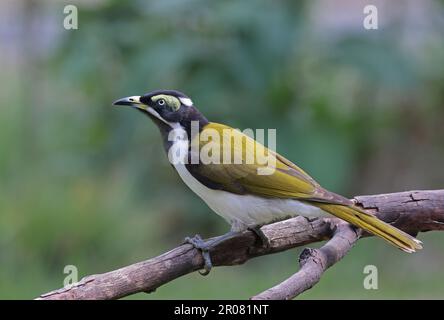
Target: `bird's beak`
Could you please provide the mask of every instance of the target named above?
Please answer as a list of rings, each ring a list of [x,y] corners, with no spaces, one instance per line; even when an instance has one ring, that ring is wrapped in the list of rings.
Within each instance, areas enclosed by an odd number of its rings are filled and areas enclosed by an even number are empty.
[[[147,106],[143,104],[140,100],[140,96],[131,96],[120,99],[119,99],[113,102],[113,105],[117,105],[119,106],[121,105],[126,106],[130,106],[141,109],[146,110],[147,108]]]
[[[126,106],[130,106],[137,109],[142,110],[150,114],[161,121],[167,124],[170,124],[164,120],[153,108],[147,105],[140,101],[141,96],[130,96],[115,101],[112,105],[122,106],[120,105]]]

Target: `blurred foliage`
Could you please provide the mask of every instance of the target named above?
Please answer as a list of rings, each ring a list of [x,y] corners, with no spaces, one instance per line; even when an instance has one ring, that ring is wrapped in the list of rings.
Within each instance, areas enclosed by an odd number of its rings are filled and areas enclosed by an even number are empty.
[[[49,1],[43,2],[20,1],[17,41],[13,43],[13,58],[5,63],[2,77],[0,122],[0,298],[29,298],[62,285],[64,265],[73,264],[79,268],[80,276],[106,271],[156,255],[177,245],[185,236],[197,233],[210,236],[225,232],[229,227],[183,185],[168,163],[156,127],[135,111],[110,107],[114,99],[162,88],[173,88],[187,93],[210,120],[241,128],[277,128],[277,150],[301,166],[327,188],[348,195],[443,187],[444,125],[444,69],[443,2],[426,2],[434,16],[411,21],[408,15],[387,21],[379,31],[365,31],[361,21],[344,29],[327,27],[318,17],[323,2],[293,1],[206,1],[202,0],[116,1],[69,1],[79,6],[79,30],[66,31],[62,26],[64,2]],[[441,234],[420,235],[426,249],[416,255],[405,255],[376,240],[364,240],[312,290],[304,295],[309,298],[444,298],[444,289],[437,280],[444,265]],[[244,266],[216,269],[206,280],[193,273],[167,285],[150,296],[136,295],[142,298],[245,298],[280,281],[296,270],[297,251],[252,260]],[[368,264],[378,265],[380,278],[380,290],[364,291],[362,269]],[[35,28],[35,21],[46,20],[43,31]],[[395,0],[392,9],[404,5]]]

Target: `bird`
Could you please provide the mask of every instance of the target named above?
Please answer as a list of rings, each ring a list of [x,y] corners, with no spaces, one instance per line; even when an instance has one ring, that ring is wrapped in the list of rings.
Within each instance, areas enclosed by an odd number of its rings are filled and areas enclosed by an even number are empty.
[[[422,242],[412,236],[381,220],[349,199],[325,189],[302,169],[284,157],[245,134],[229,126],[209,121],[197,108],[190,97],[177,90],[157,90],[138,96],[129,96],[115,101],[112,105],[132,107],[149,117],[158,127],[171,164],[185,184],[195,193],[216,213],[227,221],[231,226],[230,232],[206,242],[198,235],[184,239],[201,251],[204,260],[203,275],[209,274],[212,266],[210,251],[218,244],[234,237],[245,230],[253,230],[265,246],[269,244],[268,239],[259,228],[264,225],[298,216],[310,218],[334,216],[385,240],[389,243],[405,252],[412,253],[422,248]],[[220,159],[224,153],[228,154],[227,161],[199,161],[203,151],[211,145],[212,160]],[[264,156],[273,163],[272,170],[266,174],[259,170],[268,168]],[[263,155],[256,158],[248,158],[248,149]],[[214,134],[220,134],[221,139],[214,138]],[[231,141],[240,141],[237,145]]]

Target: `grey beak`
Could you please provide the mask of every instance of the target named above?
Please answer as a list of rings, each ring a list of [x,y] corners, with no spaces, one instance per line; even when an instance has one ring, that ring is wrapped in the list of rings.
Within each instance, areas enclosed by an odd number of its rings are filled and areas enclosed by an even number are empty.
[[[141,104],[140,100],[140,96],[131,96],[120,99],[119,99],[113,102],[113,105],[117,105],[130,106],[137,105]]]

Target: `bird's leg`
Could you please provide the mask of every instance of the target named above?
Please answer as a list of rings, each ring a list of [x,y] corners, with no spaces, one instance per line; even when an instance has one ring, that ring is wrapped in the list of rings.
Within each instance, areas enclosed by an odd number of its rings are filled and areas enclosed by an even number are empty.
[[[256,226],[254,227],[249,227],[248,230],[252,231],[260,240],[263,247],[267,248],[270,246],[270,242],[268,238],[265,235],[261,229],[260,226]]]
[[[212,239],[213,240],[205,241],[203,240],[200,235],[196,235],[193,237],[185,237],[185,243],[191,244],[195,248],[201,250],[204,261],[204,267],[205,271],[199,273],[204,276],[209,274],[212,267],[212,263],[209,251],[219,244],[229,239],[233,238],[240,233],[236,231],[230,231],[223,235]]]
[[[205,271],[204,272],[198,271],[202,275],[208,275],[212,267],[212,264],[211,259],[209,253],[209,249],[207,243],[202,239],[200,235],[197,234],[193,237],[186,237],[184,242],[187,243],[191,244],[194,248],[201,250],[202,256],[204,260],[204,267]]]

